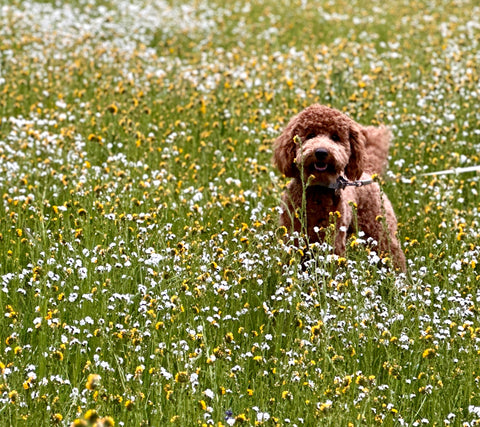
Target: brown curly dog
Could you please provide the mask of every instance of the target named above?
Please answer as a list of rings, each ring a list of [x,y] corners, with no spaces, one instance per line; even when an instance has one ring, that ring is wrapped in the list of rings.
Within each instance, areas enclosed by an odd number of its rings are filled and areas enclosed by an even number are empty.
[[[396,235],[397,229],[397,221],[391,204],[376,182],[369,185],[353,186],[351,181],[362,180],[356,184],[366,183],[371,178],[371,174],[383,173],[387,161],[390,132],[387,128],[363,127],[339,111],[325,106],[314,104],[292,118],[286,128],[274,143],[274,163],[283,174],[292,178],[282,198],[282,213],[279,221],[291,233],[305,231],[311,243],[325,240],[325,230],[335,216],[336,222],[334,241],[335,254],[344,255],[347,235],[360,230],[365,233],[365,238],[371,237],[377,242],[379,253],[391,253],[395,267],[405,271],[406,267],[405,258]],[[306,215],[302,225],[300,209],[305,203]],[[348,186],[344,186],[344,178],[349,179]]]

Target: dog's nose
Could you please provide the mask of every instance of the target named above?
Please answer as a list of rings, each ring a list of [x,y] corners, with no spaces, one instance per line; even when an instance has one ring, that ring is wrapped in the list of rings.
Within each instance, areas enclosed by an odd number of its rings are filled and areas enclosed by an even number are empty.
[[[315,155],[317,159],[317,160],[321,161],[325,160],[329,153],[327,149],[321,148],[319,148],[315,150]]]

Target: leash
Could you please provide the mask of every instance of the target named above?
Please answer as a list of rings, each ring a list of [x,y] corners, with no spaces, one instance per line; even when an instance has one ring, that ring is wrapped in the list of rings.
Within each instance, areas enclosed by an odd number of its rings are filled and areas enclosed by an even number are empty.
[[[400,176],[400,181],[405,184],[411,184],[418,177],[438,176],[447,175],[456,175],[464,173],[472,172],[476,172],[480,171],[480,165],[474,165],[476,166],[464,167],[432,172],[425,173],[421,174],[408,178]],[[344,190],[347,186],[360,187],[372,184],[375,180],[375,175],[373,175],[371,179],[363,180],[350,181],[343,177],[344,176],[339,176],[335,182],[324,186],[330,189],[337,190]]]
[[[471,172],[480,171],[480,165],[474,165],[476,166],[464,167],[432,172],[416,175],[411,178],[400,177],[402,183],[408,184],[413,182],[416,177],[439,176],[446,175],[456,175]]]
[[[362,180],[350,181],[343,176],[339,176],[335,182],[327,185],[321,183],[311,184],[314,186],[318,186],[330,189],[337,190],[342,190],[349,186],[360,187],[371,184],[373,183],[376,176],[374,173],[370,179]]]
[[[351,181],[348,180],[342,176],[339,176],[336,181],[336,182],[328,185],[328,188],[336,190],[338,189],[342,190],[346,188],[348,186],[360,187],[371,184],[375,181],[374,180],[373,178],[365,180],[361,180]]]

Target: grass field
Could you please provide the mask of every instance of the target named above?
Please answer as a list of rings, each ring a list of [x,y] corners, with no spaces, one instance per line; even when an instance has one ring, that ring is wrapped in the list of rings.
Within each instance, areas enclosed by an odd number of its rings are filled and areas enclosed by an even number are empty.
[[[354,425],[477,425],[480,421],[480,215],[479,176],[473,173],[432,178],[421,173],[480,164],[480,8],[475,0],[293,1],[94,1],[8,1],[0,6],[0,414],[1,425],[131,426],[148,425],[304,425],[341,426]],[[399,219],[399,236],[408,260],[408,274],[396,273],[368,247],[360,234],[349,241],[346,257],[335,257],[327,245],[300,249],[284,241],[278,222],[280,196],[287,182],[271,165],[272,143],[293,114],[316,101],[343,110],[361,124],[385,124],[394,132],[389,170],[381,185],[391,200]],[[305,271],[298,266],[303,253],[309,251],[315,256]]]

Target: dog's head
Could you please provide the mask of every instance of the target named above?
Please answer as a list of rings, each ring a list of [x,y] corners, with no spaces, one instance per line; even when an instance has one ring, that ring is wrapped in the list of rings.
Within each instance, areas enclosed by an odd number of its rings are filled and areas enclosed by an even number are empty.
[[[364,165],[365,137],[361,126],[339,111],[322,105],[314,104],[292,118],[283,132],[274,143],[274,163],[281,172],[288,177],[299,177],[302,170],[305,180],[310,179],[311,184],[329,185],[334,183],[340,175],[344,175],[350,180],[358,180],[362,174]]]

